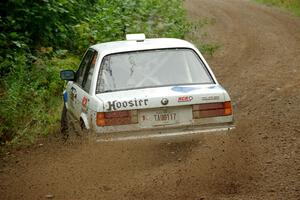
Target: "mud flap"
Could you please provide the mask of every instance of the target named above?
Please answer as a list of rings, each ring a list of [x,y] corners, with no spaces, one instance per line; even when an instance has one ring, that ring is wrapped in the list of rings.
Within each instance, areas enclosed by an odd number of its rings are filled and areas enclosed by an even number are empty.
[[[81,113],[80,117],[82,120],[86,129],[89,130],[90,128],[88,121],[87,115],[85,113]]]

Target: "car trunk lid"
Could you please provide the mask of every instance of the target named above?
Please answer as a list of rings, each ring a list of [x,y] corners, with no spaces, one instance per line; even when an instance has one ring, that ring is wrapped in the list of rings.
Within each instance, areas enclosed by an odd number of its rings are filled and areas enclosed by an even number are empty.
[[[132,90],[109,92],[95,95],[104,103],[103,108],[103,112],[107,112],[127,110],[134,110],[160,108],[187,106],[188,105],[210,103],[219,102],[223,102],[225,99],[224,95],[225,91],[221,86],[217,85],[210,84],[208,85],[200,85],[178,86],[159,87],[153,88],[136,89]]]

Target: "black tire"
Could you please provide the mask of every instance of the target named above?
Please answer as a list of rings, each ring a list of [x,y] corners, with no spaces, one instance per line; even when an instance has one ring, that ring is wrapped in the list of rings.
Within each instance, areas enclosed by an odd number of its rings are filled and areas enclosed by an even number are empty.
[[[65,105],[65,103],[62,110],[61,119],[61,125],[60,130],[62,135],[64,139],[67,139],[69,135],[69,123],[67,113],[67,109]]]

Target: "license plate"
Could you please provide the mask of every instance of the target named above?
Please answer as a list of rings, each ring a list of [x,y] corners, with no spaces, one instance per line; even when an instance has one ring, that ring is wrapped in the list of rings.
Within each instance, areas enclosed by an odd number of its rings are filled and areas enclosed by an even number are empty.
[[[155,114],[154,116],[154,120],[157,121],[171,121],[176,120],[176,113],[163,113],[159,114]]]
[[[176,113],[158,113],[158,112],[153,115],[153,118],[155,122],[155,124],[172,124],[176,123],[177,115]]]
[[[173,107],[167,108],[151,109],[139,110],[138,117],[139,115],[139,125],[144,128],[149,128],[158,126],[171,125],[181,125],[190,124],[192,121],[192,107],[190,106],[183,106],[181,107]]]

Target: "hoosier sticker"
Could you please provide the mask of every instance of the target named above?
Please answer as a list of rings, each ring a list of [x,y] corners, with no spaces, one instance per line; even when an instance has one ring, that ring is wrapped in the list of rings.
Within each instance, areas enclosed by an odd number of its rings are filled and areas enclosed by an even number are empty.
[[[117,110],[123,108],[129,108],[127,107],[131,108],[136,107],[146,106],[148,105],[148,101],[150,100],[146,99],[133,99],[135,100],[123,101],[116,101],[118,100],[112,101],[108,101],[108,106],[107,110]]]

